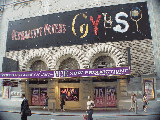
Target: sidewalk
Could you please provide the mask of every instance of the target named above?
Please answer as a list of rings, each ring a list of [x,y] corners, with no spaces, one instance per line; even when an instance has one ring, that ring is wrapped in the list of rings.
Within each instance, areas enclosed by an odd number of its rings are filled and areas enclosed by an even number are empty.
[[[154,108],[148,108],[146,113],[141,109],[142,110],[137,110],[137,115],[136,113],[131,111],[130,113],[128,110],[118,110],[106,111],[94,110],[93,116],[139,116],[154,115],[160,115],[160,109],[158,108],[152,109]],[[87,113],[85,112],[87,111],[81,110],[72,111],[70,110],[66,110],[65,112],[61,112],[60,110],[55,112],[54,114],[52,110],[50,110],[50,111],[37,108],[31,108],[31,110],[32,114],[41,115],[46,115],[61,116],[81,116]],[[20,113],[20,107],[11,107],[1,106],[0,108],[0,112],[5,112]]]

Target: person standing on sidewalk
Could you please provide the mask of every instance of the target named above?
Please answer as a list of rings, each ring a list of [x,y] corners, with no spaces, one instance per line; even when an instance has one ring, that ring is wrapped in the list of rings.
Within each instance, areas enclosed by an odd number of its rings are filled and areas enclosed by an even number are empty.
[[[145,96],[143,98],[143,103],[145,107],[144,111],[146,112],[147,108],[148,108],[148,104],[146,103],[148,103],[147,99],[146,95],[147,97],[146,93]]]
[[[63,107],[64,104],[65,106],[65,101],[66,97],[65,94],[61,94],[60,100],[61,102],[60,106],[61,108],[62,113],[64,111],[65,111]]]
[[[48,112],[49,111],[48,104],[49,97],[47,96],[46,95],[45,101],[45,105],[43,109],[44,109],[48,108]]]
[[[21,120],[27,120],[27,116],[25,112],[25,111],[29,109],[28,101],[25,97],[25,94],[22,94],[21,97],[23,100],[21,106]]]
[[[133,113],[134,111],[134,102],[135,104],[134,98],[134,94],[132,94],[131,97],[131,108],[129,109],[129,113],[132,108]]]
[[[93,107],[95,107],[95,105],[94,101],[91,100],[91,96],[88,96],[87,109],[87,111],[86,111],[88,114],[88,120],[93,120],[92,116],[93,112]]]

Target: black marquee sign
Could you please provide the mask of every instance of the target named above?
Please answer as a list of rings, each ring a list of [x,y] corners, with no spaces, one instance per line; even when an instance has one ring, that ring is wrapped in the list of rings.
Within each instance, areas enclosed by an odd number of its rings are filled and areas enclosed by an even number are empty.
[[[57,13],[40,16],[24,19],[22,20],[10,21],[8,26],[9,26],[8,30],[7,39],[7,46],[6,51],[26,49],[41,48],[53,46],[53,47],[80,44],[104,43],[104,42],[127,41],[136,40],[151,39],[151,33],[149,19],[148,15],[147,2],[139,2],[137,3],[132,3],[107,6],[91,8],[69,11],[61,13]]]

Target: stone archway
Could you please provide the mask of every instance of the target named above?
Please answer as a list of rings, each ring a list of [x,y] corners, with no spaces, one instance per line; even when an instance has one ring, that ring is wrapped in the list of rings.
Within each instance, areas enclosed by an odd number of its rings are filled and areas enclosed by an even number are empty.
[[[109,56],[106,56],[102,55],[104,56],[99,56],[99,57],[95,59],[91,67],[92,68],[98,68],[99,66],[108,67],[115,67],[116,65],[114,60]]]
[[[120,67],[122,65],[126,64],[126,60],[124,59],[122,54],[121,51],[114,47],[110,45],[104,44],[100,45],[97,46],[95,44],[92,49],[91,47],[90,51],[89,49],[88,52],[86,54],[86,59],[85,57],[86,64],[87,64],[92,68],[93,63],[95,59],[101,56],[110,56],[114,61],[116,65],[116,67]]]
[[[27,52],[24,57],[24,59],[21,64],[20,66],[22,67],[20,67],[22,71],[28,71],[30,70],[30,66],[36,61],[39,60],[43,61],[46,65],[48,69],[52,69],[52,65],[53,63],[52,59],[53,60],[51,56],[52,56],[50,52],[49,54],[49,50],[48,52],[47,49],[45,49],[39,48],[41,49],[36,49],[32,50],[34,49],[27,51],[25,52]]]
[[[73,58],[70,57],[62,61],[59,67],[59,70],[65,70],[63,69],[74,70],[79,69],[79,65],[77,61]]]
[[[48,69],[47,65],[45,64],[46,63],[41,60],[38,60],[34,62],[33,63],[30,67],[31,70],[34,71],[44,71]]]
[[[61,46],[60,49],[59,48],[54,56],[52,56],[54,63],[53,62],[54,68],[54,69],[58,70],[61,63],[63,61],[66,59],[71,58],[75,59],[78,63],[79,65],[79,69],[82,69],[83,68],[82,63],[83,63],[82,60],[85,56],[83,51],[78,48],[79,47],[73,46]]]

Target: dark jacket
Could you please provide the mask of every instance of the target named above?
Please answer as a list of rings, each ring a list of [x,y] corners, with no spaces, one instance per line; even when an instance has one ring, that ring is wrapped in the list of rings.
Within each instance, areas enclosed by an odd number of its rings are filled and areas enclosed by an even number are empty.
[[[21,113],[24,114],[25,114],[25,111],[29,109],[28,100],[26,98],[22,101],[21,108]]]
[[[46,98],[45,101],[45,105],[48,106],[48,98]]]

